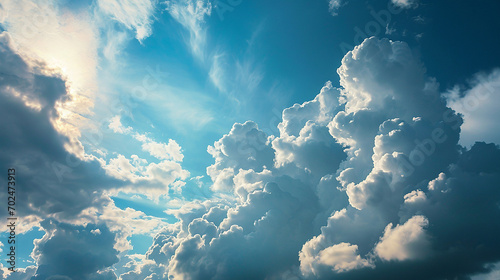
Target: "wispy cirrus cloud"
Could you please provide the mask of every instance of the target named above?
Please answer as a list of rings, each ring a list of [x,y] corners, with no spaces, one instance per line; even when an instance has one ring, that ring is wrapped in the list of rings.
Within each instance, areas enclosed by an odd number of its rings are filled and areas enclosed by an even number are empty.
[[[188,43],[193,54],[199,59],[203,60],[205,59],[206,35],[206,27],[204,26],[205,18],[211,15],[212,11],[212,6],[210,0],[172,0],[164,2],[166,9],[172,17],[180,23],[189,33],[189,38]]]
[[[338,15],[338,11],[344,4],[344,0],[329,0],[329,10],[331,14],[331,15],[335,16]]]
[[[152,26],[155,19],[154,14],[157,1],[155,0],[148,0],[144,1],[134,0],[119,1],[113,0],[98,0],[97,5],[101,12],[105,13],[114,20],[124,25],[126,28],[135,32],[135,38],[141,42],[152,34]]]

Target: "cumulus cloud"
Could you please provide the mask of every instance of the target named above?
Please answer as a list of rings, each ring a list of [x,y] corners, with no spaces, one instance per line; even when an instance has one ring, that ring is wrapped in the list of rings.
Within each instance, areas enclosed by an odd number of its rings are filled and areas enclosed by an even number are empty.
[[[477,141],[481,141],[493,143],[500,143],[500,135],[497,130],[496,121],[498,113],[497,106],[500,102],[500,69],[495,69],[488,73],[478,73],[469,81],[467,86],[456,86],[450,90],[446,95],[448,106],[463,115],[464,123],[461,129],[460,142],[462,145],[470,147]]]
[[[250,121],[243,124],[235,124],[228,135],[224,136],[212,146],[208,146],[208,151],[215,159],[215,163],[207,168],[207,174],[211,177],[214,184],[212,189],[219,190],[234,190],[232,179],[240,169],[249,170],[260,172],[273,166],[273,152],[269,144],[266,134],[258,129],[258,125]]]
[[[89,24],[91,15],[86,11],[76,14],[64,9],[58,9],[57,1],[33,1],[29,0],[15,1],[6,0],[1,2],[5,17],[1,18],[1,23],[9,33],[12,38],[15,49],[30,58],[27,62],[31,63],[31,59],[42,61],[47,64],[48,68],[59,68],[63,75],[72,80],[73,86],[77,94],[89,97],[96,86],[95,82],[97,63],[98,32],[96,26]]]
[[[108,162],[101,161],[102,166],[108,175],[121,180],[134,184],[126,188],[120,190],[125,191],[136,192],[139,187],[143,186],[147,194],[164,195],[168,195],[169,187],[173,187],[176,192],[180,193],[182,187],[186,183],[181,180],[185,180],[189,177],[190,173],[182,168],[181,163],[184,157],[180,146],[174,139],[169,139],[167,143],[157,142],[145,134],[136,133],[130,136],[142,144],[141,149],[160,162],[149,162],[145,159],[133,154],[128,158],[120,153],[114,158],[110,158]],[[125,128],[121,122],[119,115],[112,118],[108,127],[115,133],[124,134],[132,134],[133,128],[129,126]]]
[[[404,196],[404,202],[407,203],[415,203],[422,202],[426,200],[426,196],[424,192],[420,190],[415,190],[409,193]]]
[[[149,195],[168,195],[169,187],[173,187],[179,192],[181,187],[185,184],[182,180],[186,180],[190,174],[186,169],[185,171],[178,162],[167,160],[163,160],[159,162],[150,162],[135,155],[131,155],[130,159],[125,157],[124,155],[118,154],[116,158],[111,158],[108,163],[102,166],[108,176],[130,183],[127,188],[121,188],[120,191],[132,192],[136,192],[142,187],[141,193]]]
[[[33,265],[31,265],[25,268],[18,268],[16,272],[17,273],[13,273],[6,271],[3,273],[5,274],[3,279],[10,280],[30,280],[34,275],[36,271],[37,267]],[[2,270],[0,270],[0,275],[2,275]]]
[[[394,229],[392,224],[390,224],[385,228],[384,233],[379,242],[375,247],[375,252],[381,259],[389,261],[392,260],[401,260],[425,258],[429,252],[429,242],[425,233],[424,228],[428,226],[428,220],[423,216],[414,216],[402,225],[397,225]]]
[[[492,144],[478,143],[468,150],[458,145],[462,117],[445,105],[434,79],[427,77],[422,64],[405,43],[369,38],[345,56],[338,71],[342,88],[336,89],[328,82],[315,99],[284,110],[278,137],[268,137],[253,121],[234,125],[230,132],[207,149],[216,162],[206,169],[213,182],[214,198],[195,204],[187,204],[172,212],[180,221],[163,229],[156,237],[143,265],[128,273],[127,277],[148,275],[152,278],[237,279],[244,277],[255,279],[413,279],[431,279],[465,277],[474,273],[487,271],[488,264],[500,260],[500,255],[494,251],[500,245],[493,237],[499,233],[499,189],[494,187],[499,177],[499,148]],[[484,250],[475,250],[481,245]]]
[[[367,260],[363,260],[357,253],[358,248],[356,245],[352,245],[348,243],[340,243],[327,248],[323,250],[319,253],[319,263],[332,267],[335,271],[342,272],[362,267],[371,266]]]
[[[358,246],[343,242],[322,249],[324,245],[320,243],[326,243],[324,236],[319,236],[309,240],[300,253],[300,260],[301,270],[305,277],[314,275],[319,276],[321,269],[326,267],[333,271],[343,273],[355,269],[359,269],[365,267],[373,267],[369,260],[361,258],[358,252]]]

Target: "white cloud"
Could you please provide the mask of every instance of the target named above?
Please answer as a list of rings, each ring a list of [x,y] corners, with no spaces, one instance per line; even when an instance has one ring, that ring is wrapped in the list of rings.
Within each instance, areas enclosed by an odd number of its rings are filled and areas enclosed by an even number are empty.
[[[393,224],[390,224],[385,228],[384,233],[379,242],[375,247],[375,253],[381,258],[386,261],[395,260],[404,261],[402,260],[417,259],[421,259],[427,257],[430,252],[430,243],[424,228],[428,226],[429,222],[424,216],[414,216],[402,225],[397,225],[393,228]]]
[[[120,117],[119,115],[112,117],[108,127],[115,133],[126,134],[130,133],[133,129],[132,127],[124,127],[121,122]]]
[[[173,139],[169,139],[168,143],[156,142],[145,134],[136,133],[131,136],[142,144],[142,150],[148,153],[152,156],[161,161],[148,163],[148,161],[136,155],[131,155],[130,159],[119,153],[116,158],[111,158],[108,163],[103,161],[102,165],[108,175],[121,180],[132,182],[137,188],[139,184],[143,184],[149,188],[149,194],[154,193],[162,195],[167,195],[170,186],[179,193],[181,188],[185,183],[178,180],[184,180],[188,178],[190,173],[182,168],[180,163],[183,159],[182,149],[178,143]],[[118,115],[112,118],[108,127],[116,133],[125,134],[130,134],[134,131],[132,127],[124,127],[120,120],[120,116]],[[128,187],[126,191],[134,192],[133,188]]]
[[[156,1],[152,0],[127,0],[123,1],[111,0],[98,0],[97,5],[101,11],[122,24],[127,28],[135,31],[137,40],[141,41],[141,42],[152,34],[152,26],[154,19],[154,14]]]
[[[145,135],[137,134],[133,137],[144,144],[142,144],[142,149],[147,152],[152,156],[158,159],[163,160],[172,160],[177,162],[181,162],[184,156],[182,154],[180,145],[174,140],[170,139],[168,140],[168,144],[163,143],[154,141],[150,138]]]
[[[493,69],[489,74],[481,73],[476,74],[469,82],[469,86],[465,89],[457,86],[450,90],[446,94],[448,106],[463,115],[464,123],[461,127],[460,144],[470,147],[477,141],[482,141],[496,143],[500,143],[500,133],[498,132],[496,120],[498,119],[498,107],[500,104],[500,69]]]
[[[217,54],[212,56],[212,64],[209,73],[210,78],[212,82],[219,90],[219,91],[224,92],[227,90],[226,82],[224,78],[225,73],[223,64],[224,60],[224,54]]]
[[[420,190],[415,190],[409,193],[404,196],[404,202],[407,203],[415,203],[422,202],[426,201],[426,197],[425,193]]]
[[[355,245],[352,245],[348,243],[342,243],[331,246],[319,252],[319,263],[329,266],[333,267],[334,271],[343,272],[364,267],[371,266],[371,264],[366,260],[361,258],[357,252],[359,248]]]
[[[374,267],[369,260],[361,258],[358,252],[358,246],[343,242],[324,248],[326,241],[322,235],[312,239],[305,244],[299,256],[301,265],[300,267],[302,272],[305,276],[315,275],[316,277],[321,276],[321,267],[327,267],[327,269],[342,273],[355,269],[358,269],[366,267]]]
[[[176,20],[189,31],[190,36],[189,43],[191,50],[196,57],[204,61],[205,56],[206,30],[204,26],[205,17],[211,16],[212,6],[210,1],[206,0],[172,0],[170,1],[166,1],[167,10],[175,20]]]
[[[7,270],[7,268],[0,264],[0,268],[2,269],[4,274],[7,275],[4,279],[9,280],[27,280],[32,279],[32,278],[36,272],[37,268],[36,266],[32,265],[30,265],[25,268],[16,268],[16,273],[11,273],[11,272]],[[2,276],[2,272],[0,269],[0,276]]]
[[[385,39],[379,41],[371,37],[343,58],[342,66],[338,70],[340,82],[344,89],[341,99],[345,102],[345,111],[340,111],[328,125],[331,134],[342,144],[348,146],[348,160],[337,178],[347,190],[351,205],[359,209],[366,207],[368,201],[379,203],[385,200],[397,199],[401,199],[407,192],[403,193],[404,181],[416,179],[413,172],[425,172],[430,180],[435,173],[446,168],[449,163],[449,158],[456,156],[457,152],[453,143],[457,140],[459,131],[453,127],[461,124],[461,119],[452,113],[448,114],[448,110],[442,101],[435,85],[435,81],[426,77],[423,68],[406,44]],[[432,137],[437,131],[440,136],[435,142]],[[444,115],[454,121],[443,121]],[[426,168],[420,168],[425,161]]]
[[[343,4],[343,0],[329,0],[329,9],[330,13],[334,16],[338,15],[338,11]]]
[[[408,9],[409,8],[413,8],[417,6],[418,6],[418,0],[391,0],[393,4],[402,8]]]
[[[467,239],[465,229],[472,222],[480,228],[489,228],[490,219],[481,219],[478,206],[486,212],[497,211],[500,192],[492,187],[498,176],[496,146],[483,144],[461,154],[457,147],[459,131],[453,127],[461,124],[461,119],[447,108],[441,100],[435,81],[425,76],[424,68],[405,43],[371,38],[346,55],[339,70],[342,88],[336,89],[328,82],[315,99],[284,110],[278,136],[268,138],[253,121],[234,125],[229,133],[208,148],[215,162],[206,169],[213,182],[214,198],[201,202],[197,201],[168,212],[180,219],[175,228],[165,229],[154,242],[151,258],[167,267],[156,266],[155,274],[195,279],[237,279],[243,277],[262,279],[268,276],[325,279],[355,275],[359,278],[383,279],[389,266],[394,266],[392,278],[401,279],[408,277],[398,262],[386,262],[396,259],[415,269],[409,279],[427,279],[435,277],[435,271],[426,268],[432,260],[448,267],[463,257],[478,264],[483,262],[469,253],[473,246],[458,251],[449,249]],[[476,193],[466,186],[475,185],[472,178],[482,178],[478,184],[486,189]],[[495,248],[496,241],[475,230],[479,238]],[[464,275],[475,270],[471,267],[466,274],[448,269],[450,275]],[[478,159],[489,153],[493,159],[482,163]],[[154,275],[142,269],[135,275]],[[473,220],[463,219],[472,213],[478,213]],[[491,195],[487,202],[481,193]],[[394,220],[403,222],[394,227]],[[491,172],[483,177],[479,172]],[[443,120],[444,115],[453,120]]]
[[[115,158],[110,159],[108,163],[102,166],[103,168],[109,176],[125,181],[131,182],[134,185],[126,188],[121,188],[122,191],[132,192],[137,193],[139,187],[144,188],[139,193],[150,195],[154,194],[159,195],[167,195],[170,186],[176,189],[178,183],[188,178],[190,174],[187,170],[182,169],[182,166],[177,162],[167,160],[163,160],[157,163],[153,162],[149,163],[144,159],[139,158],[137,155],[132,155],[131,160],[120,154]]]
[[[141,166],[135,166],[131,163],[129,159],[122,155],[118,155],[116,158],[110,159],[110,162],[104,168],[108,174],[116,178],[123,180],[128,180],[132,182],[136,182],[140,177],[136,173],[140,172],[139,167]]]
[[[207,173],[211,178],[214,183],[212,189],[220,191],[234,191],[233,177],[242,169],[260,172],[273,166],[273,151],[269,145],[266,134],[260,130],[254,122],[249,122],[242,124],[235,124],[227,135],[224,135],[219,141],[215,142],[213,146],[209,146],[207,150],[215,158],[215,163],[207,168]]]

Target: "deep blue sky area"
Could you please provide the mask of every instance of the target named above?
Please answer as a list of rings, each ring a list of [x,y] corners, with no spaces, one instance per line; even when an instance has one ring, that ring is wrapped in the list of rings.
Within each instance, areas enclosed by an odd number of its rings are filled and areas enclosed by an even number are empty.
[[[479,0],[481,1],[439,1],[422,4],[422,12],[429,21],[424,25],[422,41],[420,48],[423,60],[428,70],[429,75],[436,77],[444,86],[450,86],[462,82],[475,73],[481,71],[490,71],[500,63],[500,38],[499,34],[500,24],[497,18],[500,10],[500,3],[496,1]]]

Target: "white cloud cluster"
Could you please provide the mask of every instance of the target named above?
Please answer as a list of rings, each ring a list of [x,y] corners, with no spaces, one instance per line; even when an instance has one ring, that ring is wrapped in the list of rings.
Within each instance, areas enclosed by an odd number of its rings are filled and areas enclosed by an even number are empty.
[[[137,134],[133,137],[142,143],[142,149],[147,152],[152,156],[158,159],[163,160],[172,160],[176,162],[181,162],[183,159],[183,155],[181,152],[181,148],[179,144],[175,140],[169,139],[168,144],[156,142],[150,138],[145,135]]]
[[[362,259],[358,252],[358,246],[343,242],[325,248],[324,244],[326,241],[323,236],[318,236],[307,242],[308,246],[301,251],[299,256],[300,262],[300,268],[304,276],[311,277],[318,274],[321,266],[325,266],[336,272],[343,273],[355,269],[359,269],[365,267],[374,267],[368,259]]]
[[[214,183],[212,188],[219,198],[205,201],[199,205],[188,204],[173,212],[180,221],[158,234],[147,256],[148,264],[126,276],[184,279],[390,279],[430,279],[463,277],[483,270],[484,265],[500,260],[500,244],[493,236],[500,234],[500,191],[497,187],[500,177],[500,149],[493,144],[478,143],[468,150],[457,145],[460,134],[461,117],[447,107],[439,92],[436,82],[427,76],[421,63],[405,43],[369,38],[345,56],[338,71],[342,88],[336,89],[328,82],[314,100],[286,109],[279,127],[280,136],[270,138],[252,122],[234,125],[230,132],[207,149],[216,162],[206,169]],[[485,250],[475,250],[480,246]]]
[[[119,115],[115,115],[117,116],[112,117],[109,125],[108,126],[113,132],[121,134],[126,134],[130,133],[133,129],[132,127],[128,126],[129,127],[124,127],[122,123]]]
[[[394,229],[392,224],[390,224],[385,228],[384,233],[379,242],[375,247],[375,252],[381,259],[389,261],[394,260],[403,261],[403,260],[424,258],[427,257],[430,249],[430,244],[423,228],[427,227],[429,222],[424,216],[418,216],[418,215],[411,218],[402,225],[397,225]]]
[[[168,194],[169,187],[173,187],[179,193],[181,188],[185,183],[181,180],[185,180],[189,177],[190,173],[182,168],[181,164],[183,157],[181,146],[174,139],[169,139],[168,143],[156,142],[145,134],[136,133],[131,136],[140,143],[143,150],[160,162],[149,162],[145,159],[133,154],[129,158],[119,153],[115,158],[111,158],[107,163],[101,159],[101,164],[108,175],[118,179],[133,183],[133,188],[127,188],[131,191],[137,190],[141,185],[145,184],[148,191],[157,194],[164,195]],[[120,134],[133,134],[133,128],[129,126],[125,127],[121,122],[120,115],[112,117],[108,126],[113,132]]]
[[[180,180],[185,180],[189,177],[190,173],[182,168],[178,162],[167,160],[163,160],[157,163],[153,162],[150,163],[146,160],[134,155],[129,159],[120,154],[115,158],[110,159],[108,163],[102,166],[107,175],[117,179],[122,180],[131,184],[128,188],[121,188],[122,191],[133,192],[137,192],[142,186],[144,194],[168,195],[169,187],[172,187],[179,192],[181,188],[185,183]]]

